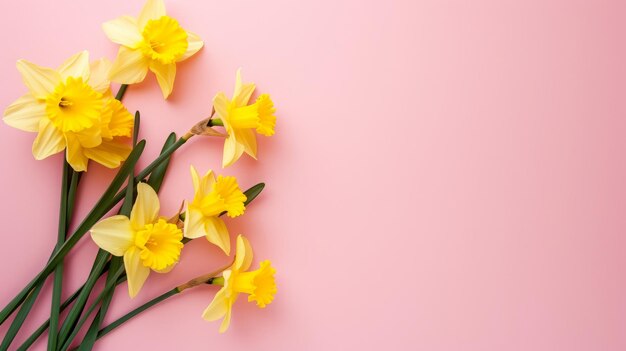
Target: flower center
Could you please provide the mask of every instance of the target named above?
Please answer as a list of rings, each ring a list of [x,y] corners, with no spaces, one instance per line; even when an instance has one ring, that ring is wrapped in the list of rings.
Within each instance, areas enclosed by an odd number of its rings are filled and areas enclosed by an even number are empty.
[[[102,94],[95,91],[80,78],[68,77],[66,81],[59,84],[51,94],[46,99],[46,113],[48,117],[54,124],[58,128],[63,132],[78,132],[91,127],[100,120],[101,113],[104,105]]]
[[[142,52],[153,60],[158,61],[163,64],[170,64],[175,62],[184,55],[188,46],[187,35],[186,31],[182,28],[176,20],[167,16],[162,17],[148,21],[143,30],[142,35],[144,40],[141,46]]]
[[[162,219],[158,219],[157,223],[145,225],[144,229],[137,232],[135,238],[135,244],[141,251],[140,255],[143,265],[157,271],[166,269],[178,261],[183,245],[181,242],[183,236],[181,231],[177,226]]]
[[[267,260],[260,263],[260,268],[254,271],[239,273],[234,273],[232,277],[232,289],[236,292],[245,293],[249,294],[248,298],[248,302],[255,301],[259,307],[263,308],[272,302],[277,291],[274,275],[276,271],[271,265],[270,261]]]
[[[213,186],[213,191],[199,201],[198,205],[204,216],[209,217],[218,216],[222,211],[227,211],[229,217],[235,217],[244,213],[245,207],[244,203],[247,199],[239,187],[235,177],[230,176],[226,177],[219,175]]]

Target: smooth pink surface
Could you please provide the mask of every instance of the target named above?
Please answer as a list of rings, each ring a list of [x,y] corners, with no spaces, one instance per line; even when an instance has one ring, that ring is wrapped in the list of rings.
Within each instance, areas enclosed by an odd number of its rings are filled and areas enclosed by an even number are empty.
[[[194,139],[176,155],[162,194],[164,214],[173,212],[192,192],[189,165],[238,176],[243,187],[265,180],[269,186],[243,217],[227,221],[233,233],[246,233],[255,248],[256,261],[269,257],[278,269],[279,292],[274,303],[263,311],[241,299],[236,304],[231,328],[224,336],[217,333],[218,323],[206,323],[199,316],[218,289],[207,285],[171,299],[104,338],[95,349],[264,350],[625,350],[626,344],[625,262],[626,197],[625,40],[624,2],[616,1],[280,1],[166,1],[169,13],[205,40],[206,48],[179,68],[173,96],[164,102],[153,77],[129,89],[125,104],[142,112],[141,136],[149,140],[142,166],[156,155],[169,131],[183,132],[210,112],[212,95],[221,90],[231,93],[236,68],[242,67],[244,78],[258,83],[258,91],[271,93],[278,107],[279,122],[276,137],[260,139],[259,162],[246,158],[227,170],[220,170],[222,143],[216,139]],[[0,131],[2,245],[0,249],[1,305],[5,304],[44,264],[55,241],[61,156],[35,162],[29,149],[34,136],[2,125]],[[114,57],[117,47],[102,34],[100,23],[123,14],[137,15],[142,1],[35,1],[0,2],[1,78],[0,106],[6,106],[26,91],[13,64],[19,58],[54,67],[79,50],[89,49],[93,57]],[[118,290],[108,321],[165,290],[228,262],[215,247],[200,239],[185,248],[180,266],[170,274],[151,277],[141,295],[130,301],[124,287]],[[83,217],[114,173],[94,165],[81,183],[78,219]],[[97,248],[87,237],[71,257],[65,293],[82,283]],[[30,332],[48,315],[49,287],[26,327]],[[22,331],[14,346],[30,334]]]

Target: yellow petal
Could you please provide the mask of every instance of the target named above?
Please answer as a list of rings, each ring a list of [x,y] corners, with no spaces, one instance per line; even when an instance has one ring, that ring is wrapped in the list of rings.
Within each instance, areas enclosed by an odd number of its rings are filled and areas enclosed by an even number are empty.
[[[71,132],[65,134],[71,134],[75,135],[80,144],[84,148],[92,148],[97,146],[101,144],[102,140],[101,135],[101,129],[99,125],[94,125],[94,126],[75,133]]]
[[[247,238],[241,235],[238,235],[236,245],[236,254],[234,266],[236,270],[240,271],[244,271],[248,269],[252,262],[253,256],[253,252],[250,244]]]
[[[248,103],[251,96],[255,89],[255,83],[247,83],[243,84],[241,76],[241,69],[238,69],[236,75],[236,80],[235,87],[233,95],[233,103],[238,107],[246,106]]]
[[[45,99],[47,95],[53,92],[56,87],[61,81],[61,77],[59,73],[52,69],[39,66],[24,60],[17,60],[17,70],[21,73],[24,83],[35,97]]]
[[[223,220],[218,217],[211,217],[205,218],[206,232],[208,241],[212,243],[222,249],[227,256],[230,255],[230,239],[228,230]]]
[[[89,55],[87,51],[83,51],[67,59],[58,69],[60,75],[63,81],[69,77],[82,78],[86,82],[89,80],[90,74]]]
[[[224,317],[227,314],[228,306],[225,288],[221,288],[216,294],[214,298],[207,308],[204,311],[202,315],[203,319],[210,321],[214,321]]]
[[[220,326],[219,333],[225,333],[229,327],[231,319],[232,311],[232,305],[231,301],[227,301],[227,308],[226,313],[222,322]]]
[[[138,26],[140,30],[146,25],[149,20],[156,19],[166,15],[165,6],[163,0],[148,0],[144,6],[138,17]]]
[[[165,99],[170,95],[172,91],[176,73],[176,64],[163,64],[157,61],[152,61],[150,65],[150,70],[155,74],[163,95]]]
[[[112,42],[128,47],[132,49],[137,48],[138,45],[143,39],[136,20],[129,16],[123,16],[116,19],[103,23],[102,27],[106,35]]]
[[[229,116],[228,115],[228,107],[229,103],[228,99],[223,92],[217,93],[213,100],[213,106],[215,110],[218,117],[222,119],[226,123]]]
[[[244,151],[244,146],[236,141],[235,137],[231,135],[225,139],[223,155],[223,162],[222,167],[225,168],[231,165],[235,162],[240,158]]]
[[[199,238],[207,235],[204,217],[201,211],[188,207],[185,215],[184,230],[184,237],[191,239]]]
[[[90,75],[88,83],[95,91],[103,94],[107,92],[110,88],[110,83],[109,74],[111,69],[112,63],[108,59],[102,58],[95,61],[90,64]]]
[[[194,189],[195,194],[194,199],[203,197],[207,195],[212,191],[212,187],[215,182],[215,176],[211,169],[204,176],[200,177],[197,171],[193,165],[190,165],[191,172]]]
[[[130,49],[122,45],[119,49],[118,54],[112,65],[109,77],[112,81],[124,84],[134,84],[143,81],[148,71],[149,65],[149,60],[143,56],[142,52],[139,50]]]
[[[158,218],[160,206],[159,200],[157,194],[151,186],[145,183],[139,183],[137,186],[137,196],[136,201],[132,209],[130,218],[132,226],[136,230],[142,230],[146,224],[154,223]]]
[[[133,239],[134,235],[130,224],[130,220],[125,216],[121,215],[117,215],[105,219],[95,224],[91,230],[91,236],[93,240],[99,247],[115,256],[123,256],[126,251],[133,245]]]
[[[197,34],[187,31],[187,38],[188,44],[186,52],[183,55],[180,59],[178,59],[179,62],[187,59],[192,56],[196,53],[202,48],[204,44],[200,37]]]
[[[72,167],[76,172],[82,172],[87,170],[88,164],[88,159],[83,153],[83,148],[80,143],[77,136],[73,133],[66,133],[65,137],[67,145],[67,149],[66,156],[67,161]]]
[[[39,125],[39,132],[32,146],[32,151],[35,159],[40,160],[62,151],[66,145],[64,136],[48,118],[41,118]]]
[[[253,130],[249,129],[243,129],[239,131],[238,130],[237,141],[242,144],[244,148],[246,153],[255,159],[257,159],[257,147],[256,136]]]
[[[83,149],[84,155],[90,159],[108,168],[117,168],[128,156],[132,150],[130,146],[122,141],[121,138],[114,138],[111,140],[103,140],[101,144],[94,148]]]
[[[149,275],[150,269],[142,264],[140,256],[140,250],[134,246],[131,246],[124,254],[124,261],[125,269],[127,274],[129,294],[132,299],[138,294]]]
[[[45,106],[46,106],[45,102],[38,100],[31,94],[27,93],[14,102],[5,110],[3,119],[6,124],[10,126],[24,131],[33,132],[37,132],[39,129],[39,123],[42,118],[46,116]]]
[[[115,99],[111,99],[108,103],[112,111],[111,118],[107,126],[112,136],[118,136],[131,137],[134,125],[134,117],[125,107],[120,101]]]

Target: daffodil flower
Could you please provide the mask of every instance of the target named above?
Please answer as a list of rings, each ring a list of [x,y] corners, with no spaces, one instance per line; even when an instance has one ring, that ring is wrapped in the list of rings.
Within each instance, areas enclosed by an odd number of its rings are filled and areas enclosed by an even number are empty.
[[[71,57],[57,69],[42,67],[24,60],[17,61],[17,67],[29,92],[10,105],[5,111],[3,120],[6,124],[21,130],[38,133],[33,144],[32,151],[35,158],[40,160],[67,149],[66,158],[75,171],[87,171],[88,158],[111,168],[117,167],[127,157],[131,150],[122,138],[132,134],[133,118],[120,102],[112,98],[108,76],[111,63],[103,59],[93,62],[90,66],[88,53],[84,51]]]
[[[230,254],[230,239],[228,230],[224,222],[219,216],[222,212],[226,212],[229,217],[233,218],[243,214],[245,210],[246,195],[241,191],[235,177],[230,176],[226,177],[220,175],[216,178],[212,171],[207,172],[204,176],[200,177],[195,168],[191,165],[191,173],[195,192],[193,201],[187,204],[184,227],[184,237],[192,239],[204,236],[212,243],[218,246],[228,255]]]
[[[165,6],[162,0],[148,0],[138,17],[123,16],[103,24],[103,29],[108,38],[113,42],[121,45],[111,71],[110,77],[112,81],[125,84],[142,83],[149,69],[155,74],[165,99],[172,93],[176,70],[176,63],[185,60],[193,55],[203,47],[203,42],[197,35],[183,29],[175,19],[166,15]]]
[[[248,240],[240,234],[237,238],[236,254],[235,261],[231,267],[223,272],[223,277],[215,278],[211,284],[223,285],[203,314],[203,318],[208,321],[213,321],[223,318],[219,331],[223,333],[227,330],[230,324],[232,307],[237,298],[240,293],[244,293],[248,294],[248,302],[255,301],[261,309],[272,302],[277,291],[274,275],[276,271],[271,265],[271,261],[265,260],[260,263],[260,268],[254,271],[247,271],[251,264],[253,256],[253,252]]]
[[[257,146],[256,137],[254,131],[265,136],[273,136],[275,127],[276,120],[274,104],[268,94],[263,94],[259,96],[254,104],[248,105],[251,96],[255,89],[255,83],[242,83],[241,73],[238,69],[236,76],[236,82],[232,100],[228,99],[223,92],[218,93],[213,100],[213,104],[217,117],[221,119],[228,134],[225,141],[223,155],[223,168],[229,166],[239,159],[244,151],[256,160],[257,150]]]
[[[123,256],[127,279],[130,298],[136,296],[148,277],[151,270],[160,273],[168,272],[178,262],[183,245],[181,241],[183,237],[182,232],[175,224],[169,223],[163,218],[159,217],[160,202],[156,193],[149,185],[140,182],[137,187],[137,198],[129,218],[123,215],[118,215],[107,218],[96,224],[91,230],[91,237],[99,247],[115,256]]]

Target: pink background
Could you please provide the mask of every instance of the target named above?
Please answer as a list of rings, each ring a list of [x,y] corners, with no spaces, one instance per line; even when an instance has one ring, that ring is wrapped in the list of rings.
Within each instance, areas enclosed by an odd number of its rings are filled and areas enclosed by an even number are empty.
[[[218,323],[205,323],[199,316],[217,290],[209,286],[186,292],[141,315],[97,344],[96,350],[139,349],[363,350],[624,350],[626,346],[625,260],[626,198],[625,44],[626,6],[621,1],[291,1],[166,1],[169,13],[205,40],[205,50],[180,66],[172,98],[163,102],[154,77],[128,90],[126,105],[143,113],[141,136],[149,140],[142,166],[156,155],[169,131],[183,132],[210,112],[212,95],[221,90],[231,93],[236,68],[243,67],[244,78],[258,83],[258,91],[271,93],[278,107],[279,122],[276,137],[260,140],[260,161],[245,159],[223,172],[220,168],[222,141],[215,139],[194,139],[176,155],[162,193],[164,214],[174,212],[182,199],[192,197],[189,165],[238,176],[243,187],[265,180],[268,188],[243,217],[228,221],[231,231],[249,236],[258,259],[270,258],[278,269],[279,291],[275,302],[263,311],[239,299],[228,334],[218,335]],[[36,163],[29,150],[34,136],[2,125],[0,131],[2,245],[0,249],[1,305],[5,304],[44,264],[55,241],[61,155]],[[19,58],[54,67],[79,50],[89,49],[93,57],[114,57],[117,47],[107,40],[99,25],[122,14],[137,15],[142,1],[31,1],[0,2],[1,78],[0,106],[6,106],[26,91],[13,64]],[[139,297],[131,301],[120,287],[108,320],[176,285],[228,262],[215,247],[200,239],[184,249],[181,265],[169,275],[153,275]],[[93,165],[80,187],[79,218],[83,217],[114,172]],[[83,282],[97,248],[90,240],[83,240],[71,258],[66,294]],[[27,326],[30,333],[48,314],[49,288]]]

